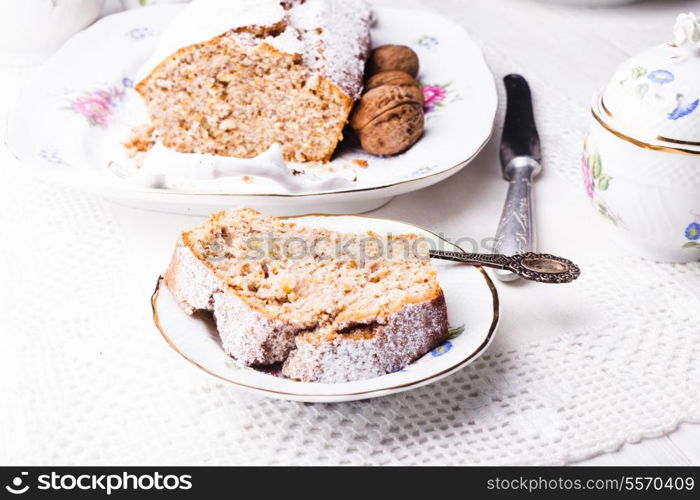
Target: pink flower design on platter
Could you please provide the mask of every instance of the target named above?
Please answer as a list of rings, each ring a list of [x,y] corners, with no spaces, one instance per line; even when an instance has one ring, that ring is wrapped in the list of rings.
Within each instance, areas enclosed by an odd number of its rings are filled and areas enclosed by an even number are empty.
[[[444,86],[436,85],[423,85],[422,90],[424,97],[424,106],[425,112],[429,112],[434,111],[436,107],[442,104],[446,98],[447,94],[447,90]]]
[[[126,95],[125,88],[129,88],[127,84],[131,80],[125,79],[122,83],[123,87],[115,86],[105,89],[97,89],[86,93],[73,99],[70,104],[70,109],[86,117],[91,125],[95,125],[104,127],[108,125],[111,116],[118,103],[124,99]]]
[[[103,126],[107,125],[111,111],[109,103],[98,96],[84,96],[76,99],[72,104],[72,109],[88,118],[91,123]]]

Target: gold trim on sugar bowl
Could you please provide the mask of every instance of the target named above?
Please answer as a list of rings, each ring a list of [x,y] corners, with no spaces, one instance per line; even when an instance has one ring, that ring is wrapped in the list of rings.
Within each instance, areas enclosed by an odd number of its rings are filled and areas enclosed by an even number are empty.
[[[664,142],[680,145],[700,147],[700,142],[687,141],[669,138],[651,133],[639,133],[635,130],[635,135],[641,137],[654,137],[653,141]],[[604,96],[600,98],[600,106],[602,110],[613,123],[620,123],[620,120],[610,111],[605,102]]]
[[[591,112],[595,120],[606,130],[622,140],[644,149],[657,151],[661,152],[700,156],[700,150],[695,150],[660,144],[654,144],[655,141],[679,144],[687,144],[693,146],[693,143],[687,143],[666,139],[656,138],[658,139],[639,139],[626,134],[616,129],[609,123],[596,111],[595,107],[591,107]]]

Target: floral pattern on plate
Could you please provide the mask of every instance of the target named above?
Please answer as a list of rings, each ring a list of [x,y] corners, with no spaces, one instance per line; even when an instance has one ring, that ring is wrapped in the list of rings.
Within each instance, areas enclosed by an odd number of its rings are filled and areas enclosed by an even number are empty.
[[[423,35],[416,41],[417,45],[429,51],[435,50],[440,44],[439,38],[433,36],[427,35]]]
[[[462,99],[461,95],[452,91],[451,87],[451,83],[443,84],[428,84],[420,81],[420,87],[424,96],[424,110],[426,114],[426,119],[430,118],[429,114],[437,111],[441,108]]]
[[[93,126],[107,127],[113,115],[118,104],[126,98],[127,90],[133,88],[133,81],[126,77],[121,80],[120,84],[95,89],[85,92],[81,95],[72,99],[70,103],[69,109],[85,117],[89,122]]]
[[[410,173],[406,178],[408,180],[418,178],[428,174],[432,171],[438,167],[435,165],[428,165],[419,168]]]
[[[136,41],[142,40],[146,38],[154,36],[156,34],[148,27],[136,27],[126,32],[126,36]]]
[[[57,149],[49,147],[44,148],[40,149],[38,154],[40,158],[49,163],[53,165],[68,165],[63,159],[60,153]]]
[[[465,330],[465,326],[464,324],[458,327],[450,327],[448,331],[448,339],[442,344],[433,349],[431,352],[432,357],[438,357],[442,356],[446,354],[452,349],[453,345],[450,341],[455,339],[459,337]]]
[[[447,87],[439,85],[422,85],[421,88],[425,99],[424,104],[424,108],[426,113],[433,111],[439,106],[442,106],[447,96]]]

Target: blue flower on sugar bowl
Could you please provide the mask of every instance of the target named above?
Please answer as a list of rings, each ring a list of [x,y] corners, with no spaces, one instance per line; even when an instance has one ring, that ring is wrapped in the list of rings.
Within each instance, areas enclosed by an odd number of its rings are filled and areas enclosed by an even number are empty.
[[[594,154],[605,167],[606,187],[593,199],[596,212],[606,217],[606,211],[600,209],[601,204],[614,210],[617,220],[625,223],[607,224],[615,239],[630,252],[656,261],[675,262],[700,261],[700,223],[695,222],[688,226],[688,214],[697,209],[700,192],[700,19],[691,13],[678,15],[674,28],[672,40],[658,45],[634,56],[620,65],[608,84],[594,98],[591,110],[593,117],[585,148],[586,154]],[[590,198],[591,184],[595,180],[586,169],[582,169],[586,191]]]
[[[686,228],[685,233],[686,238],[691,241],[695,241],[700,240],[700,223],[696,222],[693,222]]]
[[[665,84],[673,82],[675,79],[674,74],[667,70],[658,69],[648,74],[648,80],[658,84]]]

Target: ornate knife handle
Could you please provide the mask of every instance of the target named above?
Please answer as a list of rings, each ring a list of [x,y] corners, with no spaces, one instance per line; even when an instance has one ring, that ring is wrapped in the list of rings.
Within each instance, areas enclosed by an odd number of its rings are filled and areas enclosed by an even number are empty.
[[[545,283],[568,283],[577,279],[580,275],[580,269],[576,264],[567,259],[548,254],[528,252],[511,256],[499,254],[480,254],[433,250],[429,254],[433,258],[483,266],[509,272],[517,276],[533,281]]]
[[[497,231],[493,250],[494,254],[515,255],[535,251],[535,236],[533,220],[533,208],[531,194],[532,179],[540,172],[541,167],[537,161],[532,158],[520,156],[513,159],[504,170],[504,175],[509,182],[509,186],[505,204]],[[498,277],[506,282],[518,277],[509,273],[498,273]]]

